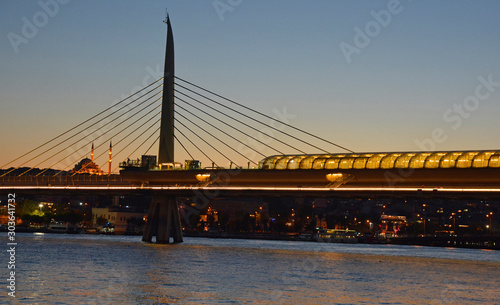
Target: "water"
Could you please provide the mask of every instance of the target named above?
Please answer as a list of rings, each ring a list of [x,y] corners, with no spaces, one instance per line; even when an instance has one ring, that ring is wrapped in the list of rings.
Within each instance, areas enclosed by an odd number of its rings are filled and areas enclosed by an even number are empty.
[[[185,243],[173,245],[144,244],[138,236],[61,235],[47,234],[19,234],[16,257],[17,297],[12,304],[263,304],[500,304],[500,251],[386,245],[342,244],[329,244],[302,242],[185,238]],[[4,288],[0,301],[14,301],[5,297],[6,289]]]

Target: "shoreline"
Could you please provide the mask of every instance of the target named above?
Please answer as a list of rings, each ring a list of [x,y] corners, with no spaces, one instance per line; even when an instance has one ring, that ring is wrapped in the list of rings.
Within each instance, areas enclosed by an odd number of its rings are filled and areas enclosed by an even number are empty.
[[[382,244],[409,245],[439,247],[468,248],[473,249],[500,250],[500,235],[492,235],[488,236],[447,236],[443,237],[437,236],[408,237],[374,238],[360,237],[357,243],[364,244]],[[226,233],[228,232],[183,232],[184,237],[218,238],[223,239],[242,239],[265,240],[275,240],[305,242],[318,242],[313,239],[311,234],[289,233],[276,234],[270,233],[260,233],[238,232]],[[132,235],[141,236],[142,234],[125,232],[124,234],[107,233],[65,232],[42,229],[26,228],[18,227],[16,232],[29,233],[66,234],[72,235],[76,234],[109,235]]]
[[[419,237],[396,237],[384,239],[371,238],[371,239],[363,237],[359,239],[357,243],[362,244],[381,244],[410,245],[440,247],[468,248],[473,249],[500,250],[500,234],[493,236],[468,236],[462,237],[458,236],[442,237],[429,236]],[[309,239],[301,238],[302,234],[292,233],[294,234],[276,234],[254,233],[227,233],[223,232],[219,233],[201,232],[184,232],[182,236],[189,237],[216,238],[227,239],[249,239],[272,240],[282,240],[304,242],[318,242],[311,238]]]

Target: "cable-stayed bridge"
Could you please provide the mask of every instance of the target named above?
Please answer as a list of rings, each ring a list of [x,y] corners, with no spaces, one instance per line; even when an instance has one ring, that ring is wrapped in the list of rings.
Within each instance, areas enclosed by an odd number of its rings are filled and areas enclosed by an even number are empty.
[[[75,191],[118,194],[150,192],[154,194],[144,238],[148,242],[156,235],[157,242],[182,241],[182,237],[176,196],[195,196],[201,206],[217,196],[260,196],[264,195],[319,196],[348,196],[361,193],[391,196],[417,195],[466,196],[497,196],[500,192],[500,150],[421,152],[390,152],[358,153],[346,147],[304,130],[175,75],[172,27],[167,17],[167,37],[164,76],[100,112],[5,164],[1,166],[0,181],[2,190],[23,190],[27,192],[44,192],[59,193]],[[179,162],[178,154],[184,155],[184,162]],[[334,126],[330,132],[335,133]]]

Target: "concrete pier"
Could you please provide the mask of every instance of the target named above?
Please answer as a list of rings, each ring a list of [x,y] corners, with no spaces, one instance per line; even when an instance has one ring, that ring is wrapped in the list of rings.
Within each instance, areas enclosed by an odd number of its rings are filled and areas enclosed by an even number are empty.
[[[151,204],[147,222],[144,230],[142,242],[152,242],[155,235],[156,237],[156,243],[169,244],[171,236],[173,239],[173,243],[179,243],[183,241],[182,230],[178,205],[175,197],[166,195],[154,195]]]

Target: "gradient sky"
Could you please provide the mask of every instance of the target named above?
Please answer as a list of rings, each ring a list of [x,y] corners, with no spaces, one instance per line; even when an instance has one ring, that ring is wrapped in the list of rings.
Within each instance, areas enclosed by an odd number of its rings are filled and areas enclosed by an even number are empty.
[[[66,1],[27,43],[14,46],[9,39],[9,33],[21,34],[25,18],[31,21],[42,9],[38,1],[0,1],[0,56],[0,111],[0,166],[104,109],[142,83],[149,70],[163,67],[166,27],[162,22],[168,9],[174,32],[177,76],[198,84],[272,116],[274,109],[296,115],[290,123],[358,152],[423,150],[427,147],[436,150],[467,150],[500,149],[500,78],[500,1],[423,0],[379,1],[232,0],[200,1]],[[366,34],[366,27],[377,21],[371,12],[386,10],[392,5],[396,9],[385,26],[373,27],[369,43],[355,44],[356,27]],[[341,47],[342,43],[360,47],[347,61]],[[432,144],[418,145],[434,134],[438,134]],[[179,162],[187,158],[178,150]],[[220,11],[224,4],[231,10]],[[490,79],[490,86],[482,85]],[[40,0],[47,4],[53,0]]]

